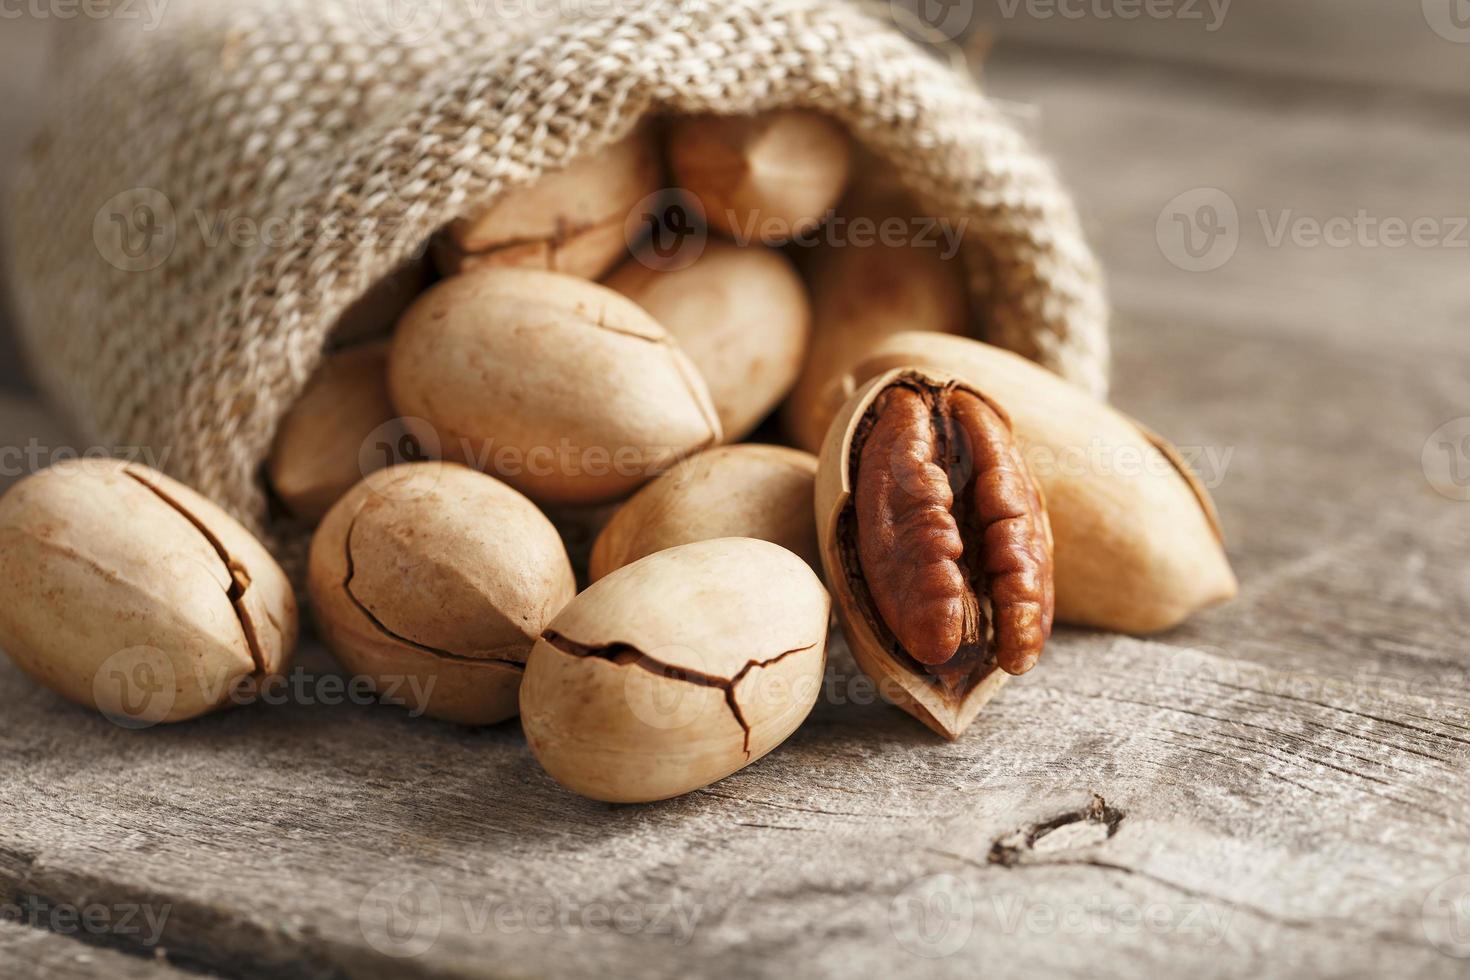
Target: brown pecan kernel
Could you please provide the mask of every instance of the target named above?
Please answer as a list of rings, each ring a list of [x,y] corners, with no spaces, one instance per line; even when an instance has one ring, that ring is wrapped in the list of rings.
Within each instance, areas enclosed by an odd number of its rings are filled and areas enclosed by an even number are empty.
[[[1043,500],[1014,443],[1008,420],[999,409],[973,392],[951,385],[932,387],[904,380],[883,391],[872,404],[867,435],[855,453],[854,498],[858,560],[873,605],[898,646],[924,670],[953,690],[996,665],[1013,675],[1033,667],[1051,630],[1054,604],[1051,543]]]

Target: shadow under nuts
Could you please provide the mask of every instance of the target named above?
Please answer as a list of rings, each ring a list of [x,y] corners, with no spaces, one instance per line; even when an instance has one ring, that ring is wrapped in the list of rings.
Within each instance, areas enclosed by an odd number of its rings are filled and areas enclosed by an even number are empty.
[[[512,267],[550,270],[591,279],[601,278],[627,251],[625,223],[638,201],[658,191],[662,182],[656,142],[645,128],[592,156],[577,160],[564,170],[544,175],[531,186],[513,188],[482,215],[455,222],[433,242],[434,262],[445,276],[480,267]]]
[[[603,286],[551,272],[485,268],[446,280],[429,291],[402,319],[389,358],[389,389],[407,427],[428,454],[462,462],[498,476],[541,504],[592,504],[622,497],[684,456],[720,442],[722,431],[703,377],[666,331],[636,304]]]
[[[817,463],[813,455],[780,446],[746,444],[713,448],[685,460],[638,491],[616,513],[599,534],[592,549],[589,570],[592,581],[649,554],[691,542],[724,537],[750,537],[773,542],[795,553],[815,569],[819,568],[812,501]]]
[[[1149,633],[1171,628],[1198,610],[1233,597],[1237,589],[1210,496],[1172,445],[1087,393],[1021,356],[970,339],[925,333],[904,333],[880,343],[852,373],[858,383],[896,368],[911,366],[945,370],[984,391],[1010,414],[1018,441],[1046,497],[1055,539],[1057,616],[1062,622],[1122,632]]]
[[[856,661],[899,705],[940,734],[956,739],[1008,674],[1021,674],[1034,666],[1051,632],[1054,609],[1052,544],[1044,501],[1016,446],[1005,413],[977,391],[944,374],[896,370],[871,381],[845,405],[824,446],[816,496],[823,560]]]
[[[295,648],[298,611],[285,573],[251,533],[193,490],[146,467],[117,460],[81,460],[59,464],[19,482],[0,501],[0,643],[20,669],[67,699],[100,711],[127,728],[182,721],[213,711],[240,697],[246,684],[283,673]]]
[[[808,715],[822,686],[829,613],[829,597],[814,572],[796,556],[774,544],[745,538],[725,538],[689,544],[656,553],[612,573],[582,593],[554,618],[531,653],[521,694],[522,721],[530,747],[539,762],[558,783],[586,797],[611,802],[648,802],[686,793],[719,780],[757,760],[783,742]]]
[[[572,569],[555,529],[530,501],[498,480],[456,464],[427,462],[381,470],[363,481],[333,507],[313,538],[309,566],[309,588],[316,618],[327,645],[352,674],[369,678],[384,700],[442,720],[471,725],[492,724],[515,716],[524,662],[543,627],[576,592]]]

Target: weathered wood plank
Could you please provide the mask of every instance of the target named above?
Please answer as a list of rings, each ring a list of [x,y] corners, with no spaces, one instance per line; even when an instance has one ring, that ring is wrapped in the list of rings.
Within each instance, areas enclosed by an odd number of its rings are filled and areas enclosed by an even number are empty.
[[[1340,339],[1215,328],[1205,312],[1196,326],[1138,315],[1118,354],[1118,399],[1126,408],[1178,441],[1212,482],[1243,592],[1235,602],[1189,623],[1169,639],[1286,668],[1301,668],[1367,682],[1408,684],[1449,697],[1469,689],[1463,636],[1470,635],[1470,579],[1463,573],[1470,546],[1470,503],[1437,494],[1426,475],[1421,457],[1432,434],[1445,420],[1470,414],[1463,381],[1470,376],[1470,350],[1447,351],[1433,358],[1392,347],[1371,355]]]
[[[119,980],[181,980],[201,975],[176,969],[163,960],[99,947],[41,927],[33,928],[23,923],[0,919],[0,975],[17,978],[35,977],[50,980],[79,980],[102,976]],[[116,910],[100,906],[92,908],[93,922],[100,922],[104,916],[114,915]],[[73,920],[64,911],[58,920],[64,928],[71,929]],[[48,910],[44,915],[47,920],[57,910]]]
[[[617,967],[670,977],[694,968],[775,977],[795,958],[819,975],[902,968],[935,947],[905,933],[907,900],[931,887],[972,902],[958,925],[967,939],[935,965],[957,976],[1011,962],[1017,974],[1080,975],[1107,956],[1237,976],[1268,952],[1313,973],[1395,968],[1449,977],[1461,967],[1426,939],[1425,897],[1470,862],[1464,767],[1470,744],[1470,710],[1389,691],[1354,691],[1181,648],[1076,633],[1060,639],[1044,672],[1015,683],[960,743],[941,744],[894,710],[870,703],[844,656],[814,717],[779,754],[707,791],[654,807],[613,808],[570,797],[539,772],[513,725],[475,734],[409,718],[390,708],[304,704],[249,709],[168,730],[128,733],[33,688],[8,667],[0,674],[0,696],[15,707],[0,740],[0,849],[25,861],[0,875],[9,893],[133,902],[164,895],[173,907],[163,945],[225,969],[299,974],[495,976]],[[1066,829],[1025,847],[1026,827],[1076,813]],[[1157,933],[1120,926],[1148,910],[1173,924]],[[401,962],[376,950],[406,951],[415,930],[428,949]],[[1114,826],[1086,813],[1095,795],[1105,800]],[[397,940],[373,917],[399,908]],[[622,915],[627,935],[602,919]]]

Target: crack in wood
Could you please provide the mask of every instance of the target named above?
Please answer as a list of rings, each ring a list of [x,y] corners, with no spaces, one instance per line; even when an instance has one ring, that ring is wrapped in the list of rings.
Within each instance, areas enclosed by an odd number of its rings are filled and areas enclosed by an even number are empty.
[[[877,817],[896,820],[911,820],[916,818],[916,814],[882,814],[867,812],[836,811],[795,806],[775,801],[762,800],[722,793],[707,788],[700,791],[701,795],[757,806],[763,806],[789,812],[828,816],[851,817],[867,820]]]
[[[197,958],[165,956],[162,944],[148,945],[118,931],[80,928],[68,929],[53,928],[52,910],[61,909],[78,912],[92,906],[109,904],[106,899],[114,884],[100,879],[88,879],[86,888],[73,897],[63,898],[43,892],[35,881],[35,870],[41,862],[42,854],[0,845],[0,921],[11,922],[30,930],[83,946],[108,950],[146,961],[163,961],[179,972],[205,976],[219,974],[225,964],[211,964]],[[176,904],[169,899],[117,903],[142,907],[148,904],[170,908]]]
[[[1216,715],[1181,705],[1169,705],[1101,693],[1088,693],[1080,696],[1095,698],[1178,713],[1218,723],[1222,726],[1260,731],[1279,740],[1287,740],[1312,748],[1322,748],[1316,742],[1291,732],[1258,723]],[[1394,782],[1351,768],[1336,765],[1319,757],[1287,755],[1294,761],[1319,765],[1336,770],[1344,774],[1373,782],[1388,787],[1394,787]],[[1339,748],[1331,748],[1326,751],[1405,775],[1414,775],[1411,771],[1377,760],[1355,754]],[[1256,740],[1245,740],[1277,751],[1277,743]],[[1381,794],[1373,794],[1397,803],[1407,804],[1401,800]]]
[[[1271,696],[1371,720],[1387,725],[1419,733],[1433,739],[1444,739],[1470,747],[1470,739],[1450,734],[1436,732],[1415,725],[1353,709],[1279,692],[1259,692],[1252,689],[1222,681],[1214,681],[1221,686],[1250,693],[1267,693]],[[1445,719],[1424,719],[1451,727],[1458,727],[1470,732],[1470,727],[1457,725]],[[1418,754],[1447,763],[1453,761],[1418,752]],[[1401,746],[1393,746],[1404,751],[1415,752],[1415,750]],[[1331,729],[1346,734],[1358,734],[1338,729]],[[1360,734],[1356,737],[1367,739]]]
[[[1088,805],[1027,826],[997,839],[992,845],[987,858],[988,863],[1012,867],[1026,860],[1038,842],[1061,828],[1079,823],[1096,825],[1104,831],[1104,841],[1115,835],[1125,816],[1124,812],[1108,805],[1102,796],[1093,793]]]
[[[1344,918],[1300,918],[1281,915],[1265,908],[1183,885],[1145,870],[1125,865],[1093,858],[1069,858],[1049,859],[1044,858],[1013,865],[1004,865],[1009,870],[1022,870],[1030,868],[1066,867],[1091,868],[1121,874],[1147,881],[1197,901],[1217,904],[1233,912],[1242,912],[1255,918],[1288,928],[1312,931],[1347,932],[1360,937],[1366,931],[1378,940],[1417,949],[1429,948],[1424,944],[1407,939],[1396,933],[1379,930],[1365,930],[1362,922]]]

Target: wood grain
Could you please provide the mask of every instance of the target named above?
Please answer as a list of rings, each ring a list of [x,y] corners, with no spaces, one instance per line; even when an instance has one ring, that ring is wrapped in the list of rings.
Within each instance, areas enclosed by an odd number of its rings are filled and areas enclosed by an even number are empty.
[[[10,921],[0,920],[0,975],[11,977],[43,977],[49,980],[80,980],[101,976],[119,980],[184,980],[201,974],[180,970],[150,956],[138,956],[107,948],[92,946],[76,938]]]
[[[937,874],[946,894],[971,905],[949,928],[966,932],[964,946],[935,962],[944,974],[967,975],[997,963],[1069,975],[1084,965],[1061,939],[1086,942],[1089,962],[1116,957],[1209,970],[1278,951],[1290,966],[1316,974],[1372,967],[1454,976],[1460,967],[1425,941],[1424,897],[1455,868],[1470,867],[1465,824],[1470,711],[1390,691],[1340,688],[1306,672],[1287,673],[1165,644],[1068,633],[1048,655],[1047,669],[1012,685],[960,743],[944,744],[886,705],[863,704],[866,686],[838,656],[822,704],[793,741],[766,761],[704,792],[659,806],[617,808],[578,800],[537,770],[513,724],[472,734],[373,706],[261,706],[170,729],[133,734],[36,690],[8,667],[0,674],[0,694],[12,707],[0,755],[29,761],[1,773],[0,895],[171,905],[163,947],[230,972],[299,975],[560,975],[611,963],[663,977],[739,963],[745,975],[779,975],[792,955],[819,974],[899,970],[936,946],[905,936],[907,902]],[[400,885],[423,903],[400,934],[434,938],[422,955],[399,961],[373,947],[401,949],[374,927],[377,904]],[[1168,928],[1127,930],[1125,923],[1147,911]],[[1061,829],[1027,845],[1028,828],[1062,819]],[[1110,826],[1088,814],[1097,796],[1114,816]],[[629,924],[628,935],[612,931],[602,911]]]

